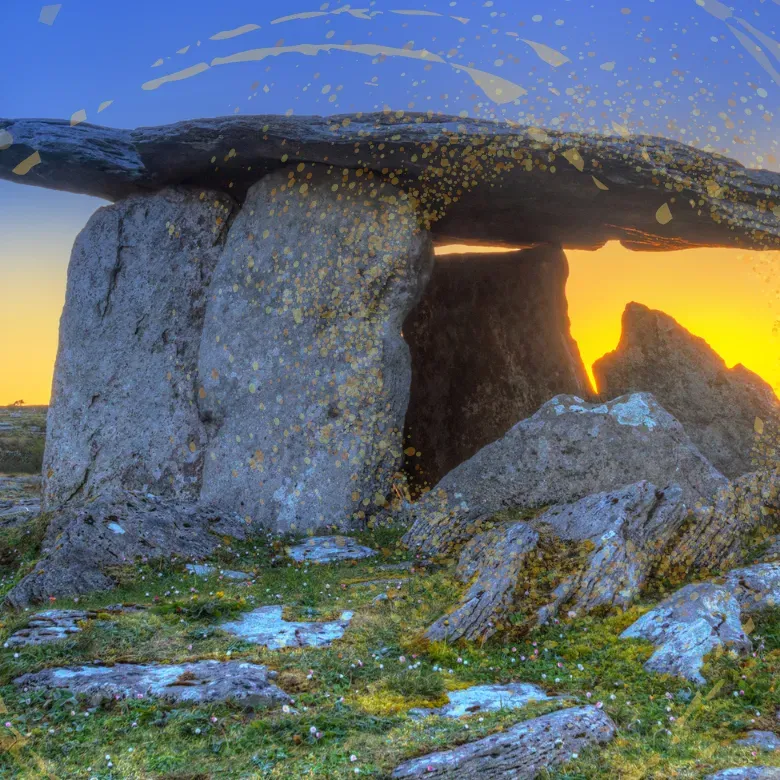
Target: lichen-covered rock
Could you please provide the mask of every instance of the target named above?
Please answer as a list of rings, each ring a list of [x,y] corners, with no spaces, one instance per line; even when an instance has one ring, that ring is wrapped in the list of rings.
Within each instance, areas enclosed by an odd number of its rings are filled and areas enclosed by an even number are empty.
[[[218,576],[221,578],[238,581],[247,581],[253,578],[248,572],[234,570],[224,569],[208,564],[185,564],[185,570],[190,573],[201,577]]]
[[[240,539],[246,537],[247,525],[242,519],[229,513],[220,515],[194,504],[127,492],[109,499],[83,503],[72,502],[54,514],[42,547],[41,557],[32,572],[22,579],[6,596],[6,603],[18,608],[53,597],[66,597],[114,587],[115,583],[111,573],[112,568],[129,564],[138,559],[204,558],[213,553],[225,535]]]
[[[106,498],[125,489],[152,492],[159,495],[194,498],[199,494],[205,434],[196,403],[197,357],[209,281],[221,250],[233,204],[227,195],[180,188],[132,197],[97,211],[76,240],[71,257],[47,427],[43,490],[44,504],[49,509],[74,499]]]
[[[299,544],[288,547],[286,551],[290,558],[298,562],[305,562],[321,564],[352,560],[364,559],[378,555],[377,551],[358,543],[352,538],[339,535],[325,536],[311,537]]]
[[[733,570],[726,576],[724,586],[733,593],[739,604],[743,614],[754,614],[780,607],[780,562],[776,563],[760,563],[747,567]]]
[[[637,393],[600,404],[591,404],[573,396],[556,396],[531,417],[516,424],[503,438],[483,448],[474,457],[457,467],[411,508],[413,524],[403,541],[427,555],[447,554],[482,530],[481,526],[498,511],[507,508],[527,509],[575,501],[593,493],[612,490],[645,479],[657,485],[679,484],[685,509],[693,513],[698,504],[710,502],[727,480],[704,458],[675,419],[661,408],[650,393]]]
[[[608,744],[616,734],[616,726],[604,711],[591,706],[563,710],[523,722],[488,737],[447,750],[426,755],[404,762],[392,772],[392,778],[429,778],[436,780],[443,778],[463,780],[533,780],[543,773],[571,759],[573,754],[588,748]]]
[[[621,634],[621,638],[643,639],[656,645],[656,650],[645,664],[645,670],[682,677],[698,685],[706,682],[701,672],[704,656],[719,648],[747,654],[753,647],[741,626],[739,604],[730,591],[723,587],[708,583],[687,585],[641,617]]]
[[[498,527],[474,538],[463,548],[457,572],[461,580],[471,584],[460,606],[431,625],[426,634],[429,639],[484,639],[497,631],[513,608],[533,611],[533,623],[545,623],[565,608],[576,613],[586,613],[598,608],[627,608],[640,592],[648,576],[685,517],[681,489],[675,484],[660,490],[650,482],[642,481],[617,490],[589,496],[572,504],[557,506],[530,520]],[[562,568],[560,580],[550,592],[539,592],[539,569]]]
[[[201,497],[221,508],[234,510],[263,526],[281,532],[359,525],[385,503],[402,458],[402,427],[408,401],[411,368],[408,348],[401,337],[401,325],[427,282],[433,260],[431,238],[419,228],[415,205],[404,193],[370,173],[346,185],[340,170],[302,166],[267,176],[250,189],[245,204],[231,227],[225,251],[214,273],[199,356],[200,408],[210,434]]]
[[[756,437],[756,418],[760,419],[759,428],[780,421],[780,402],[769,384],[740,364],[729,369],[722,358],[701,338],[693,335],[668,315],[637,303],[628,303],[623,315],[621,339],[617,349],[594,363],[593,369],[602,395],[609,398],[639,391],[651,392],[660,404],[681,423],[695,444],[717,469],[732,479],[753,470],[753,450]]]
[[[772,731],[753,730],[748,732],[747,736],[743,739],[737,740],[735,744],[748,747],[755,747],[761,750],[768,752],[780,751],[780,737]]]
[[[36,613],[28,622],[27,626],[16,631],[10,636],[4,644],[5,648],[35,646],[61,640],[80,631],[79,623],[89,619],[90,612],[83,610],[50,610]]]
[[[433,716],[449,718],[460,718],[488,712],[520,709],[534,702],[548,701],[554,699],[538,686],[526,683],[509,683],[504,685],[477,685],[464,689],[447,692],[448,703],[440,707],[424,709],[413,709],[408,712],[410,716],[419,718]]]
[[[773,767],[766,766],[762,767],[742,767],[725,769],[707,776],[706,780],[780,780],[780,767]]]
[[[563,392],[588,398],[592,390],[576,343],[571,335],[565,289],[569,266],[562,248],[548,245],[514,253],[447,255],[436,258],[432,278],[420,301],[404,323],[403,333],[412,353],[412,381],[404,444],[415,452],[406,458],[406,469],[416,486],[433,485],[481,448],[504,435],[516,422],[530,416],[545,402]]]
[[[26,674],[14,679],[13,683],[22,689],[47,690],[65,689],[75,694],[106,698],[148,696],[178,703],[206,703],[222,701],[235,701],[248,708],[267,708],[287,703],[291,698],[268,680],[268,669],[262,665],[237,661],[221,662],[213,659],[189,663],[165,665],[117,664],[110,666],[88,666],[45,669],[39,672]]]
[[[323,647],[342,637],[353,617],[353,613],[349,610],[342,613],[337,621],[288,621],[283,618],[283,606],[266,606],[247,612],[237,619],[220,624],[219,628],[252,643],[265,646],[273,650],[289,647]]]

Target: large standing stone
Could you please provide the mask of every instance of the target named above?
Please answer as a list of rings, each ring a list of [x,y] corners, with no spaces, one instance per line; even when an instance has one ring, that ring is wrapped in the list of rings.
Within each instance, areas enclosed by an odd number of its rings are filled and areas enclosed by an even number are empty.
[[[641,617],[621,634],[621,638],[645,639],[658,647],[645,664],[645,670],[682,677],[698,685],[706,682],[701,672],[704,657],[719,648],[747,654],[752,648],[751,641],[741,628],[739,603],[728,589],[710,583],[688,584]]]
[[[369,172],[364,175],[303,165],[267,176],[250,189],[244,206],[231,227],[225,251],[214,275],[199,358],[200,406],[211,435],[204,473],[202,499],[234,510],[276,531],[299,531],[331,525],[345,527],[360,522],[384,503],[402,456],[402,428],[408,400],[411,368],[408,349],[401,336],[401,325],[426,284],[432,262],[432,246],[428,235],[418,227],[415,203],[402,192]]]
[[[586,613],[598,608],[627,608],[640,592],[652,570],[685,517],[680,486],[674,484],[661,491],[651,483],[642,481],[617,490],[588,496],[575,503],[554,507],[533,519],[499,527],[474,537],[463,549],[457,571],[459,578],[470,585],[459,606],[435,622],[425,634],[430,640],[485,639],[499,629],[513,609],[526,611],[528,624],[545,623],[565,607],[578,613]],[[556,571],[559,580],[551,585],[538,575],[540,571]]]
[[[760,419],[759,428],[778,420],[780,404],[770,385],[740,364],[728,369],[723,359],[702,339],[693,335],[666,314],[637,303],[628,303],[623,315],[621,340],[616,350],[596,361],[593,368],[602,396],[610,398],[636,391],[652,392],[662,406],[679,420],[702,453],[726,476],[734,478],[752,470],[752,455],[756,434],[756,418]]]
[[[223,242],[233,202],[225,195],[180,188],[132,197],[96,212],[76,240],[69,265],[66,299],[62,316],[44,462],[44,503],[50,508],[76,498],[106,497],[123,489],[149,490],[158,495],[195,497],[199,493],[205,437],[195,400],[197,356],[208,284]]]
[[[566,709],[520,723],[506,730],[458,747],[412,759],[398,766],[392,774],[392,778],[457,778],[461,780],[534,780],[544,772],[570,760],[573,753],[578,753],[587,748],[606,744],[614,738],[616,731],[615,723],[602,710],[592,706]]]
[[[561,247],[544,246],[515,253],[450,255],[438,257],[431,280],[420,302],[404,323],[403,332],[412,354],[412,389],[406,421],[406,443],[420,453],[407,458],[407,470],[418,485],[434,485],[449,471],[476,453],[479,449],[504,435],[514,424],[534,413],[543,403],[564,392],[587,397],[592,390],[576,343],[570,334],[565,287],[569,267]]]
[[[658,485],[679,484],[682,501],[689,512],[700,502],[708,502],[727,481],[701,454],[678,422],[659,405],[650,393],[636,393],[596,406],[573,396],[557,396],[542,407],[535,415],[515,425],[503,438],[487,446],[450,473],[412,508],[414,523],[404,540],[426,554],[446,554],[478,533],[484,523],[502,508],[527,509],[574,501],[596,492],[611,490],[644,479]]]

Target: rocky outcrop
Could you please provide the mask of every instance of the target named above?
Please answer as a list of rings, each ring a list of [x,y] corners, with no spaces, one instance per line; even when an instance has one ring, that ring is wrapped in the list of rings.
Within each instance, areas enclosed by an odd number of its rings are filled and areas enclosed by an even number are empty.
[[[625,309],[622,320],[622,334],[617,349],[594,363],[593,369],[602,397],[610,398],[638,391],[651,392],[662,406],[680,422],[699,449],[724,475],[734,478],[754,470],[752,456],[756,435],[756,418],[761,431],[765,425],[776,424],[780,418],[780,402],[769,384],[740,364],[729,370],[721,357],[702,339],[693,335],[668,315],[637,303],[629,303]]]
[[[428,717],[461,718],[485,713],[521,709],[532,703],[552,700],[553,698],[538,686],[526,683],[508,683],[504,685],[476,685],[463,689],[447,692],[448,702],[440,707],[423,709],[411,709],[409,715],[416,718]]]
[[[45,506],[50,509],[74,499],[106,498],[123,490],[147,491],[169,497],[195,498],[199,495],[205,435],[195,401],[197,358],[209,280],[221,251],[233,204],[227,195],[186,189],[167,189],[156,194],[133,197],[97,211],[77,238],[70,261],[65,305],[60,325],[60,340],[48,419],[43,494]]]
[[[443,476],[488,444],[504,435],[515,423],[529,416],[555,395],[566,393],[587,397],[592,392],[576,343],[570,335],[565,288],[569,267],[561,247],[545,246],[515,253],[451,255],[437,257],[431,280],[420,302],[403,325],[403,333],[412,353],[412,382],[404,445],[410,449],[405,468],[417,486],[436,484]]]
[[[754,730],[750,730],[745,738],[737,740],[735,744],[746,747],[753,747],[763,751],[770,752],[780,751],[780,737],[772,731]],[[780,777],[780,770],[778,774]]]
[[[725,769],[708,776],[704,780],[780,780],[780,767],[775,767],[766,766],[762,767],[742,767]]]
[[[411,508],[413,524],[403,540],[426,555],[448,554],[480,532],[493,515],[503,509],[530,509],[575,501],[595,492],[608,491],[644,479],[661,486],[678,483],[686,510],[693,513],[698,504],[709,502],[727,481],[701,454],[680,425],[649,393],[634,393],[597,406],[574,396],[556,396],[531,417],[515,425],[503,438],[487,446],[447,475],[438,485]]]
[[[706,680],[701,672],[704,657],[718,648],[745,654],[752,650],[752,644],[741,627],[739,603],[729,589],[709,583],[687,585],[640,618],[621,634],[621,638],[645,639],[658,647],[645,664],[645,670],[682,677],[697,684],[704,684]]]
[[[500,628],[512,610],[524,612],[529,626],[544,624],[564,609],[579,614],[602,608],[627,608],[637,596],[685,517],[681,488],[675,484],[660,490],[650,482],[642,481],[618,490],[586,497],[575,503],[555,507],[531,520],[498,527],[474,538],[463,549],[457,571],[461,580],[471,584],[460,605],[431,626],[425,635],[432,640],[485,639]],[[539,573],[556,571],[558,580],[551,585]]]
[[[392,774],[392,778],[461,778],[465,780],[502,780],[509,777],[519,780],[533,780],[549,770],[571,759],[573,753],[609,743],[616,734],[616,726],[605,712],[591,705],[563,710],[523,722],[485,738],[445,751],[434,753],[410,760],[397,767]]]
[[[22,579],[6,596],[6,603],[18,608],[54,597],[66,597],[113,588],[115,584],[113,570],[139,560],[170,560],[178,556],[182,558],[204,558],[213,553],[225,535],[241,539],[247,535],[246,521],[234,515],[219,516],[199,506],[174,499],[161,499],[148,495],[127,493],[85,504],[72,503],[55,514],[46,534],[39,561],[32,572]]]
[[[161,127],[122,130],[56,120],[1,119],[0,126],[14,141],[0,158],[0,178],[113,199],[185,182],[198,187],[229,191],[240,201],[258,178],[286,164],[329,163],[353,176],[356,170],[381,174],[411,192],[416,192],[437,238],[519,246],[550,242],[574,248],[596,248],[608,240],[619,240],[631,247],[677,249],[701,244],[766,249],[778,246],[778,218],[772,210],[772,191],[780,189],[780,173],[745,168],[733,160],[651,135],[624,138],[541,130],[511,123],[388,110],[382,113],[324,117],[234,116],[192,120]],[[40,161],[22,177],[12,171],[37,151]],[[672,220],[655,217],[664,204],[669,207]]]
[[[780,563],[761,563],[730,571],[725,579],[725,586],[735,597],[739,603],[742,614],[749,615],[780,607]]]
[[[249,190],[245,204],[230,229],[225,250],[214,272],[199,355],[199,403],[209,434],[201,497],[204,501],[241,514],[276,531],[301,531],[319,527],[356,525],[383,506],[402,457],[402,427],[408,401],[411,368],[408,348],[401,337],[401,324],[425,287],[433,260],[430,238],[419,229],[414,203],[403,192],[371,175],[348,187],[340,169],[311,168],[269,175]]]
[[[368,547],[358,544],[353,538],[337,535],[334,536],[310,537],[300,544],[289,546],[286,550],[288,556],[293,560],[300,563],[324,564],[363,559],[375,556],[379,553]]]
[[[235,661],[223,662],[211,660],[165,665],[117,664],[110,666],[89,666],[45,669],[39,672],[26,674],[14,679],[13,683],[24,690],[66,690],[74,694],[87,695],[94,703],[102,698],[149,696],[177,703],[207,704],[212,702],[234,701],[247,708],[254,709],[268,708],[288,703],[291,698],[270,681],[267,668],[263,665]]]

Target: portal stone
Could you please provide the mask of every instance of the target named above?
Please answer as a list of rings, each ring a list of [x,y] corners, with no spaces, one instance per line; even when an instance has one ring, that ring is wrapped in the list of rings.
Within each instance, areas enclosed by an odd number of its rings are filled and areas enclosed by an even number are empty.
[[[225,251],[214,274],[199,359],[199,402],[210,440],[205,466],[202,499],[223,509],[232,509],[268,529],[283,532],[358,525],[384,505],[402,458],[402,428],[408,402],[411,370],[409,351],[401,336],[401,325],[428,281],[433,256],[430,238],[419,226],[413,200],[371,173],[301,165],[266,177],[250,189],[245,203],[230,230]]]

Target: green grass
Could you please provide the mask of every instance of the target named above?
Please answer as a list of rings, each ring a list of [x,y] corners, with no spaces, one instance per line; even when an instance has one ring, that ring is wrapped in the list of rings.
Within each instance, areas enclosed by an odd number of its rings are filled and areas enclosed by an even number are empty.
[[[749,728],[774,728],[780,676],[780,613],[765,616],[754,628],[756,657],[711,659],[704,671],[710,683],[698,693],[682,681],[646,674],[641,666],[652,650],[648,644],[616,638],[644,609],[604,618],[580,618],[526,634],[506,635],[482,646],[429,644],[421,639],[422,630],[455,601],[461,589],[447,569],[413,577],[394,599],[372,604],[379,590],[359,583],[394,576],[376,567],[404,559],[397,545],[399,529],[380,529],[361,538],[387,553],[380,560],[332,566],[290,566],[273,545],[241,545],[219,551],[223,566],[258,572],[254,584],[197,578],[163,564],[133,567],[118,590],[82,598],[77,606],[97,609],[118,602],[145,604],[148,610],[116,616],[106,614],[86,625],[81,633],[55,644],[3,654],[0,672],[0,778],[42,777],[41,766],[62,778],[324,778],[387,777],[393,766],[410,757],[470,740],[560,706],[549,702],[511,713],[477,714],[462,722],[436,718],[414,721],[404,714],[412,707],[437,705],[449,689],[490,682],[525,681],[571,697],[573,703],[600,703],[619,726],[619,738],[598,753],[585,753],[550,778],[699,778],[722,767],[759,763],[780,764],[780,756],[756,756],[732,743]],[[246,712],[236,705],[174,706],[147,699],[96,703],[67,696],[19,691],[10,681],[24,672],[100,659],[104,663],[196,660],[201,658],[244,659],[264,663],[279,672],[279,684],[296,699],[292,711]],[[329,648],[267,651],[220,632],[216,623],[225,616],[266,604],[285,604],[291,614],[327,619],[348,608],[357,613],[344,638]],[[0,642],[26,618],[4,613]],[[57,601],[55,607],[76,606],[72,601]]]

